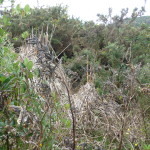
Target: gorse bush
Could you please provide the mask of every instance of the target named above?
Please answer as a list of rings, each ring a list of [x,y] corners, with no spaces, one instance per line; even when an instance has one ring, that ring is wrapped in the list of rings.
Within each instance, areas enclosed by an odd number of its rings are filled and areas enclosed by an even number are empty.
[[[75,129],[75,124],[71,121],[69,111],[79,117],[75,107],[71,108],[71,104],[67,100],[72,98],[72,93],[80,92],[79,88],[88,83],[92,82],[99,95],[100,99],[104,100],[104,105],[107,106],[106,101],[111,101],[112,107],[119,106],[118,114],[123,113],[122,118],[116,123],[113,118],[102,117],[97,107],[87,108],[88,112],[83,115],[92,114],[89,118],[76,118],[77,126],[76,135],[76,149],[93,149],[97,146],[107,149],[149,149],[150,134],[149,129],[150,125],[149,121],[150,117],[149,99],[150,83],[150,28],[149,24],[133,24],[137,17],[143,15],[144,9],[139,10],[137,9],[133,10],[132,16],[127,19],[128,10],[124,8],[119,16],[112,16],[112,10],[109,8],[109,15],[97,15],[100,23],[96,25],[93,21],[84,22],[76,18],[70,18],[67,13],[67,7],[61,5],[52,7],[31,9],[28,4],[23,8],[18,5],[10,10],[4,11],[0,19],[0,113],[0,149],[12,149],[17,150],[22,149],[63,149],[65,147],[73,149],[73,139],[75,136],[75,130],[72,130],[72,125]],[[16,54],[16,48],[25,44],[27,39],[31,37],[39,37],[42,35],[47,37],[42,41],[40,55],[38,49],[39,43],[33,43],[33,48],[37,49],[35,54],[39,57],[36,62],[25,57],[20,57],[21,49]],[[62,64],[68,77],[65,76],[61,71],[54,67],[52,73],[46,71],[51,69],[51,65],[59,64],[59,59],[62,59]],[[57,61],[50,60],[49,53],[45,54],[43,48],[44,46],[56,53]],[[106,118],[107,124],[100,125],[98,119],[104,120]],[[66,82],[69,76],[72,88],[67,87]],[[93,122],[98,120],[98,128],[93,126]],[[132,119],[135,120],[135,124],[127,126]],[[110,128],[105,131],[101,127],[105,125]],[[58,87],[53,87],[52,80],[57,83]],[[92,122],[92,115],[96,115],[96,119]],[[44,57],[41,64],[39,63],[40,57]],[[88,120],[87,127],[83,125]],[[65,88],[70,90],[65,93]],[[144,123],[139,125],[139,120]],[[57,77],[59,71],[61,77]],[[102,102],[98,107],[103,106]],[[82,125],[77,125],[79,121]],[[67,99],[63,97],[67,95]],[[108,111],[105,115],[110,111],[108,107]],[[0,1],[1,5],[3,1]],[[72,135],[73,131],[74,137]]]

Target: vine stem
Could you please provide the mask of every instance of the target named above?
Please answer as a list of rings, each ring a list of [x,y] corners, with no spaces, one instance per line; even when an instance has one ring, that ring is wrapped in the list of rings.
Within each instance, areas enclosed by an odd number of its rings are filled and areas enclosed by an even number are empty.
[[[72,118],[72,131],[73,141],[72,150],[75,150],[76,144],[75,140],[76,134],[76,129],[75,116],[73,110],[71,99],[70,94],[69,88],[68,87],[64,81],[62,81],[66,88],[68,96],[68,100],[70,105],[70,110]]]

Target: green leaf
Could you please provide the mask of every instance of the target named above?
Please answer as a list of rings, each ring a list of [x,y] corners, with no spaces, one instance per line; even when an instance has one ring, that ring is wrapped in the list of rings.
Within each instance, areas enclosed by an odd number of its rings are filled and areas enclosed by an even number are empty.
[[[21,10],[20,4],[19,3],[16,7],[16,9],[19,13]]]
[[[29,36],[29,32],[28,31],[24,31],[26,32],[23,32],[21,36],[22,36],[23,39],[25,39]]]
[[[66,110],[70,109],[70,104],[64,104],[64,106]]]
[[[68,128],[72,127],[71,126],[71,120],[65,119],[61,119],[62,123],[64,123],[64,125]]]
[[[29,61],[26,67],[30,70],[31,70],[33,66],[33,62],[31,61]]]
[[[7,47],[3,47],[4,51],[7,52],[8,52],[9,48]]]
[[[18,61],[15,63],[13,63],[13,66],[15,70],[13,71],[18,72],[20,68],[19,65],[20,62]]]
[[[2,74],[0,74],[0,81],[2,81],[2,82],[6,80],[7,77]]]
[[[12,75],[13,76],[10,76],[3,81],[1,88],[1,90],[4,89],[9,89],[13,87],[13,83],[16,82],[14,81],[18,79]]]
[[[6,33],[5,32],[1,27],[0,29],[0,36],[2,36]]]
[[[18,41],[18,38],[16,37],[14,38],[13,39],[13,40]]]
[[[24,10],[26,14],[30,14],[30,6],[29,5],[25,5]]]
[[[0,43],[3,43],[3,38],[0,38]]]
[[[143,146],[144,150],[150,150],[150,145],[146,145],[146,144]]]
[[[68,119],[65,123],[66,127],[69,128],[71,127],[71,121],[69,120]]]
[[[26,69],[31,70],[33,66],[33,62],[28,60],[26,57],[24,60],[24,65],[28,68]]]
[[[29,72],[28,76],[31,80],[33,77],[33,76],[32,72]]]
[[[10,25],[10,22],[8,21],[10,21],[8,17],[4,16],[3,17],[3,21],[4,25]]]

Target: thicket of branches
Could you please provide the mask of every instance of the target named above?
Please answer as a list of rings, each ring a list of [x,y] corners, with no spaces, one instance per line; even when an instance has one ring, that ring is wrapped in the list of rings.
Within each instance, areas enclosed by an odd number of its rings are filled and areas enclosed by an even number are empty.
[[[142,16],[144,12],[144,8],[139,9],[134,9],[130,18],[127,18],[128,13],[128,9],[122,9],[120,16],[112,16],[112,9],[109,9],[108,15],[97,14],[99,22],[98,25],[92,21],[84,22],[76,18],[70,18],[67,13],[67,7],[59,6],[44,8],[37,8],[31,9],[27,4],[23,9],[19,5],[15,8],[12,4],[12,9],[2,11],[0,22],[0,117],[0,149],[6,150],[33,149],[62,149],[66,146],[68,148],[75,149],[115,149],[119,150],[126,149],[142,149],[146,150],[150,149],[150,89],[150,25],[145,23],[137,25],[133,24],[136,18]],[[64,79],[60,81],[67,90],[69,101],[71,93],[80,93],[79,88],[87,83],[92,83],[100,98],[107,101],[113,101],[120,109],[115,119],[110,115],[103,118],[97,111],[101,105],[89,107],[89,115],[94,114],[99,122],[91,121],[90,123],[85,121],[80,119],[93,119],[77,116],[80,121],[76,123],[74,116],[70,117],[68,113],[71,109],[71,114],[75,114],[71,101],[63,104],[60,100],[60,95],[56,92],[45,93],[48,89],[47,84],[53,76],[53,72],[61,60],[66,74],[70,79],[71,86],[70,90]],[[31,35],[35,38],[39,39],[40,35],[44,35],[43,45],[37,48],[41,49],[38,61],[39,69],[35,67],[34,61],[26,58],[20,59],[21,47],[29,40]],[[100,123],[104,119],[105,127],[109,128],[105,135],[103,132],[104,128]],[[36,81],[39,82],[42,92],[36,87],[34,87]],[[36,47],[38,43],[34,40],[33,47]],[[44,59],[46,59],[46,63],[40,58],[44,55]],[[48,47],[51,53],[44,51]],[[77,131],[73,130],[72,136],[72,125],[74,130],[76,125]],[[133,115],[135,123],[131,122]],[[68,137],[72,137],[73,141],[72,143]],[[1,0],[0,3],[3,7],[3,1]],[[47,70],[49,74],[47,78],[46,74]],[[143,124],[138,124],[142,120]],[[91,127],[95,125],[95,130]],[[85,122],[87,127],[83,126]],[[60,72],[59,68],[56,72]],[[75,131],[77,136],[75,138]],[[138,137],[133,136],[134,134]]]

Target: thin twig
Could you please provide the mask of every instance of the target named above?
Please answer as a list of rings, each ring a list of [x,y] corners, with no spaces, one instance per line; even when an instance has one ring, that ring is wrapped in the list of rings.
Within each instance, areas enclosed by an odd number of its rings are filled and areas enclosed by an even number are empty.
[[[67,46],[67,47],[66,47],[61,51],[57,57],[57,58],[68,48],[71,44],[70,42]]]
[[[72,117],[72,130],[73,134],[72,132],[73,136],[73,141],[72,150],[75,150],[76,144],[75,142],[76,130],[75,118],[74,114],[71,100],[70,95],[69,89],[65,82],[63,81],[62,81],[66,88],[68,96],[69,103],[70,105],[70,109]]]

